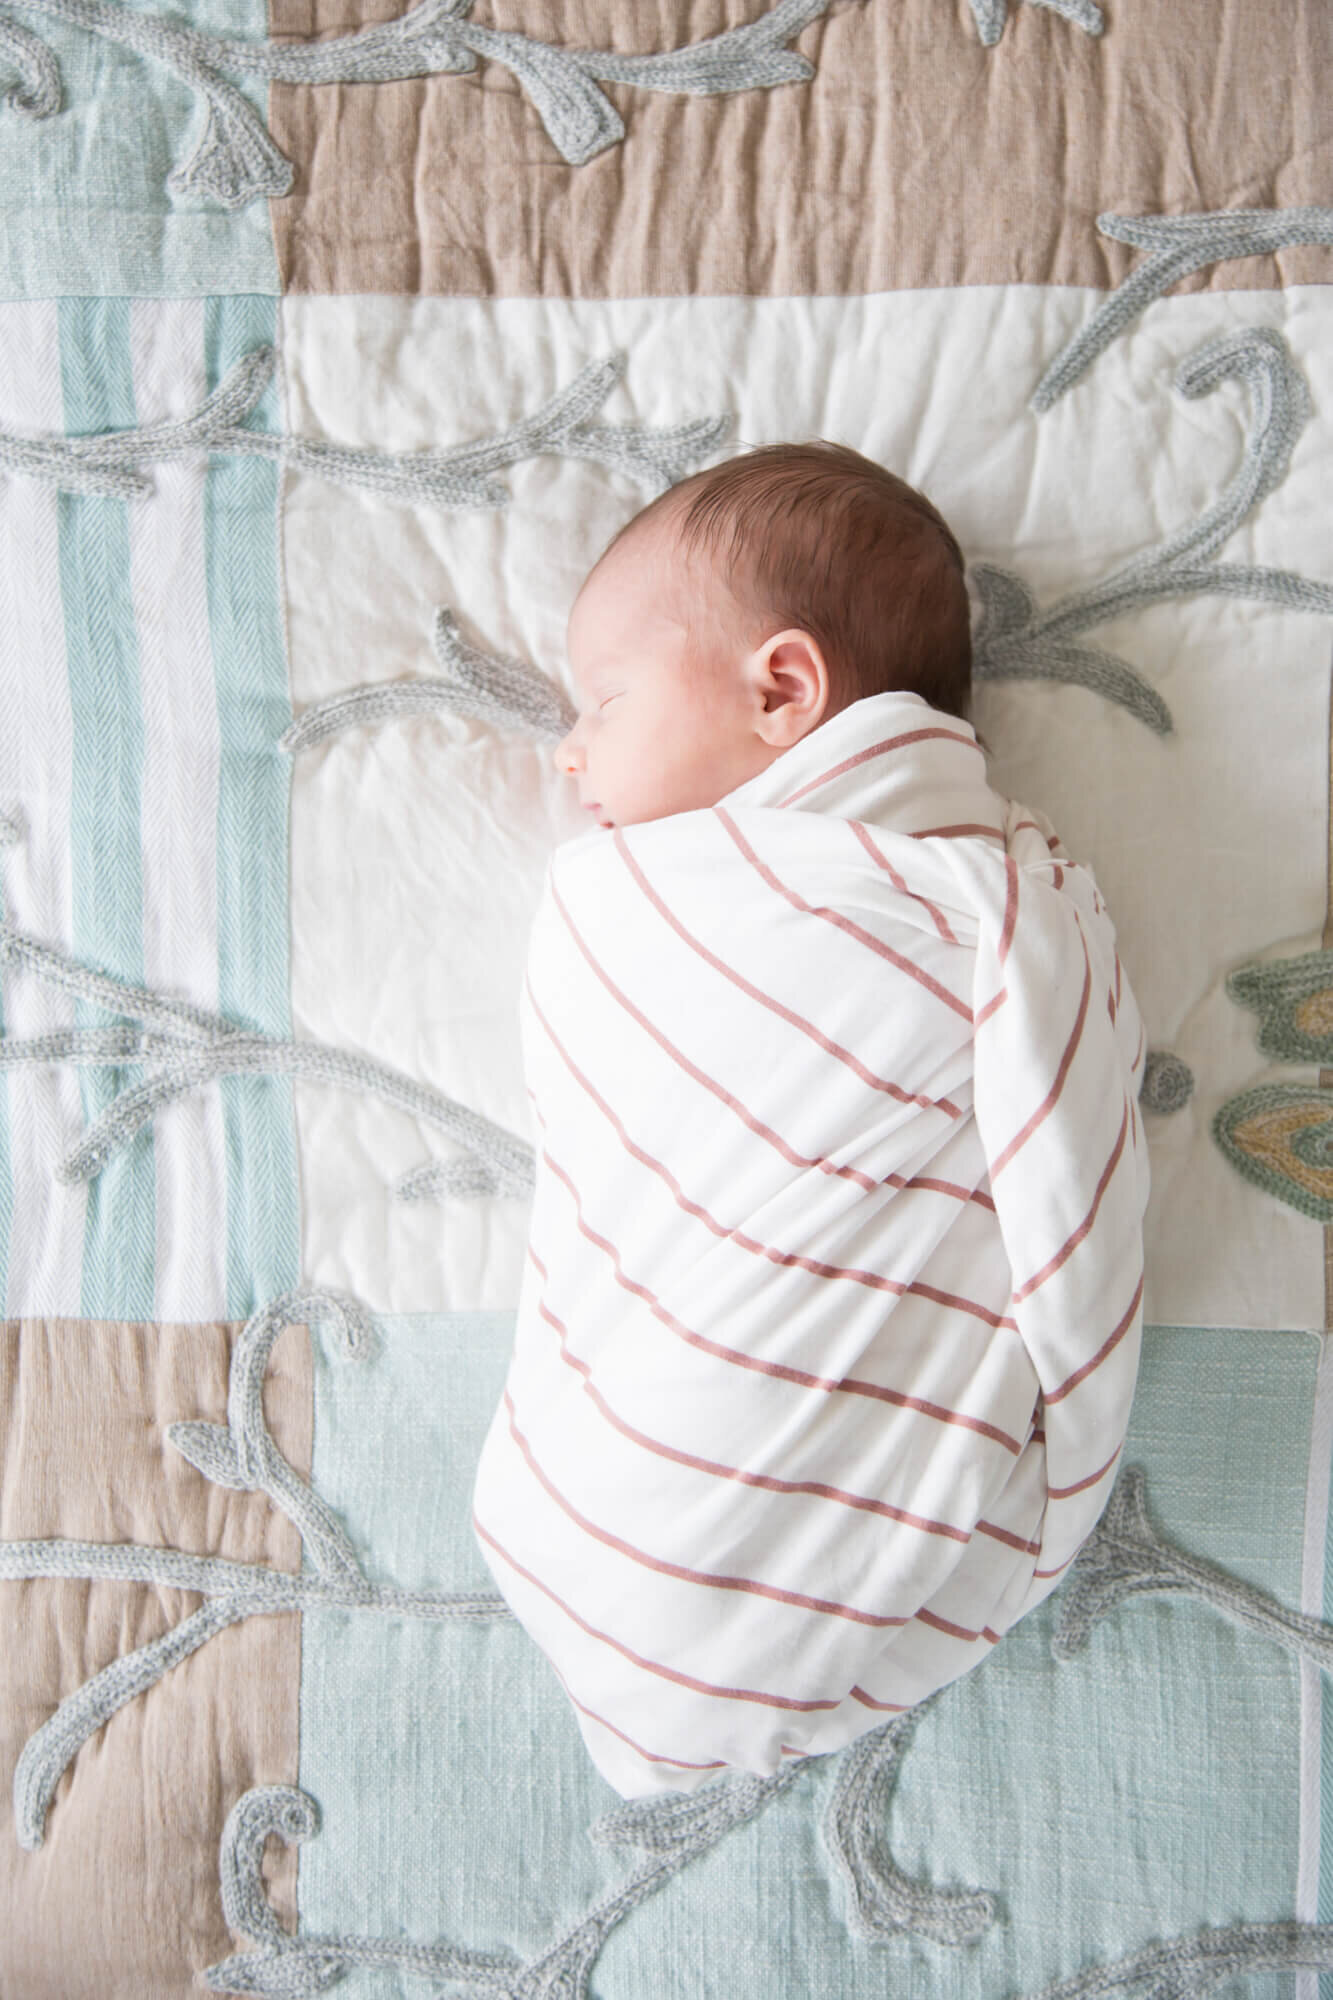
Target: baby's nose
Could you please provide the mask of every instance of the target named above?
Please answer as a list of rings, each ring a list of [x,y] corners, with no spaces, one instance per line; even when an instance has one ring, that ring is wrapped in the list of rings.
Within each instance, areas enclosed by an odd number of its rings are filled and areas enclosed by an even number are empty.
[[[557,744],[553,753],[553,760],[557,771],[564,775],[573,775],[583,766],[583,750],[575,743],[575,732],[571,731]]]

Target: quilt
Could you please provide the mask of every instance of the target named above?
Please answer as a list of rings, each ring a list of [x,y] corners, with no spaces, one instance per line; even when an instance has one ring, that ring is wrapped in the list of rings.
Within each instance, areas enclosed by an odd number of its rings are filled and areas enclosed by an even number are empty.
[[[0,1608],[0,1992],[6,2000],[171,2000],[188,1994],[507,1995],[513,2000],[964,2000],[1235,1992],[1313,2000],[1333,1974],[1333,1548],[1333,917],[1330,912],[1333,20],[1314,0],[640,0],[3,0],[0,27]],[[976,723],[995,791],[1044,815],[1105,895],[1147,1036],[1136,1114],[1149,1154],[1142,1364],[1123,1458],[1099,1529],[1054,1592],[970,1673],[831,1755],[627,1803],[597,1773],[552,1668],[497,1597],[468,1521],[476,1465],[514,1344],[539,1136],[523,1087],[518,1010],[529,935],[551,854],[582,827],[549,755],[569,713],[563,625],[579,581],[617,527],[673,480],[748,444],[810,436],[848,443],[926,491],[959,537],[975,602]]]

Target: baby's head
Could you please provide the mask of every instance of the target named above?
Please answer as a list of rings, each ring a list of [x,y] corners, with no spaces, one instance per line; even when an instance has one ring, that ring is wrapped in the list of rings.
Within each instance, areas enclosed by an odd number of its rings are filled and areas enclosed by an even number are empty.
[[[971,640],[962,555],[946,524],[924,496],[848,447],[819,443],[764,446],[671,487],[618,533],[587,577],[570,614],[567,642],[580,719],[555,750],[556,768],[578,780],[581,800],[601,825],[626,825],[709,806],[764,769],[822,722],[865,696],[896,689],[918,693],[934,707],[965,717],[970,694]]]

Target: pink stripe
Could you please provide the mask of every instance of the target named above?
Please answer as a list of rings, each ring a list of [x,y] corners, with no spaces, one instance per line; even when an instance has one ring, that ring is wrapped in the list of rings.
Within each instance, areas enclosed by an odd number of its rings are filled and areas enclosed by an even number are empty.
[[[739,829],[721,805],[713,808],[718,819],[743,855],[756,870],[764,881],[798,911],[821,918],[853,938],[902,971],[944,1003],[970,1024],[972,1020],[972,1010],[955,995],[908,959],[838,912],[823,906],[813,906],[783,883],[745,840]]]
[[[976,1015],[974,1022],[974,1029],[979,1027],[994,1014],[1007,999],[1007,987],[1001,987],[998,992],[987,1001]]]
[[[826,1392],[841,1392],[861,1395],[925,1414],[939,1421],[956,1424],[990,1438],[1017,1456],[1021,1448],[1018,1440],[990,1423],[858,1378],[827,1379],[783,1364],[766,1361],[723,1345],[683,1326],[647,1288],[626,1276],[614,1245],[591,1229],[583,1217],[580,1197],[570,1178],[545,1151],[542,1158],[566,1186],[576,1204],[578,1230],[610,1258],[617,1284],[643,1300],[654,1316],[671,1331],[697,1349],[755,1372]],[[982,1314],[994,1323],[994,1315]]]
[[[1034,1539],[1025,1539],[1010,1531],[980,1520],[977,1524],[977,1532],[982,1533],[1020,1552],[1035,1555],[1039,1553],[1040,1543]]]
[[[1119,1343],[1132,1322],[1141,1300],[1144,1288],[1144,1276],[1140,1275],[1130,1306],[1107,1339],[1090,1360],[1077,1369],[1058,1387],[1045,1395],[1046,1405],[1060,1401],[1092,1373]]]
[[[550,1662],[570,1702],[584,1714],[618,1738],[645,1760],[690,1770],[710,1770],[726,1768],[723,1759],[700,1763],[649,1751],[602,1715],[589,1707],[574,1695],[565,1677],[554,1662]]]
[[[1123,1448],[1123,1440],[1116,1450],[1100,1469],[1068,1487],[1048,1489],[1048,1497],[1052,1500],[1059,1500],[1077,1495],[1098,1483],[1114,1465]],[[1034,1572],[1034,1574],[1053,1574],[1059,1572]]]
[[[1090,1209],[1081,1223],[1046,1264],[1012,1294],[1012,1303],[1019,1304],[1038,1288],[1050,1276],[1061,1267],[1079,1243],[1083,1241],[1092,1227],[1105,1192],[1123,1151],[1129,1127],[1129,1103],[1126,1099],[1119,1133],[1109,1159],[1099,1179]]]
[[[760,1363],[754,1358],[712,1342],[686,1328],[672,1316],[651,1291],[626,1275],[613,1242],[594,1231],[583,1217],[581,1197],[567,1170],[559,1166],[547,1149],[542,1151],[542,1160],[563,1183],[576,1204],[577,1225],[584,1236],[612,1258],[617,1282],[650,1305],[650,1309],[676,1332],[707,1351],[746,1366],[778,1374],[786,1372],[776,1364]],[[1017,1323],[1011,1316],[1002,1316],[972,1300],[914,1281],[909,1283],[881,1277],[874,1286],[900,1295],[916,1295],[978,1318],[992,1327],[1018,1331]],[[790,1379],[806,1379],[814,1385],[847,1387],[847,1383],[831,1384],[813,1376],[806,1378],[795,1370]],[[995,1437],[1008,1441],[1004,1433],[994,1432]]]
[[[574,941],[591,969],[610,994],[680,1068],[735,1113],[747,1127],[774,1147],[790,1164],[819,1170],[830,1175],[847,1179],[871,1192],[881,1184],[860,1170],[849,1166],[839,1166],[822,1158],[805,1156],[798,1153],[771,1128],[757,1118],[733,1095],[694,1064],[664,1036],[612,981],[595,959],[574,924],[552,880],[550,887],[553,899]]]
[[[869,1512],[920,1531],[965,1543],[970,1539],[966,1530],[928,1517],[919,1516],[888,1503],[821,1482],[786,1480],[774,1475],[758,1474],[692,1454],[651,1437],[625,1422],[610,1406],[594,1383],[589,1364],[570,1350],[567,1339],[568,1328],[543,1299],[538,1300],[538,1313],[555,1330],[561,1359],[583,1378],[580,1385],[604,1419],[624,1437],[653,1454],[706,1474],[767,1491],[817,1497],[861,1511]],[[1006,1531],[981,1521],[976,1530],[1025,1551],[1036,1553],[1037,1543],[1025,1543]],[[549,1276],[545,1266],[530,1246],[529,1256],[544,1280]]]
[[[975,1631],[956,1624],[923,1607],[916,1614],[917,1620],[948,1635],[970,1643],[983,1638],[992,1644],[998,1643],[1001,1635],[987,1626]]]
[[[1017,866],[1012,857],[1006,856],[1005,864],[1007,881],[1006,890],[1006,903],[1002,929],[998,947],[998,961],[1002,965],[1006,959],[1011,945],[1017,914],[1019,886],[1019,878]]]
[[[947,942],[957,945],[959,941],[940,910],[931,900],[911,889],[898,871],[894,869],[872,839],[866,827],[860,821],[849,821],[849,825],[866,852],[888,874],[896,889],[922,904],[929,912],[941,937]]]
[[[903,1713],[914,1704],[901,1704],[877,1700],[857,1685],[849,1691],[850,1696],[864,1706],[876,1711],[883,1712]]]
[[[1053,866],[1053,881],[1056,889],[1062,888],[1064,877],[1064,870],[1062,866],[1059,862],[1055,862]]]
[[[781,1709],[805,1712],[835,1709],[841,1704],[839,1699],[803,1700],[747,1689],[715,1685],[667,1667],[642,1655],[589,1623],[552,1589],[527,1569],[481,1524],[474,1511],[472,1521],[474,1530],[512,1569],[545,1595],[590,1637],[609,1646],[636,1665],[660,1678],[708,1696],[750,1702]]]
[[[979,823],[960,823],[912,832],[912,838],[942,838],[983,836],[997,841],[1003,844],[1003,834],[996,828]]]
[[[807,1035],[826,1051],[847,1065],[865,1083],[905,1104],[914,1104],[926,1109],[940,1109],[955,1118],[962,1116],[959,1108],[946,1099],[937,1101],[921,1093],[909,1092],[896,1083],[878,1077],[853,1054],[827,1037],[810,1022],[752,984],[692,935],[675,916],[649,882],[630,851],[622,832],[617,829],[612,836],[615,845],[635,881],[652,905],[682,940],[725,977],[750,997]]]
[[[940,739],[955,742],[969,749],[976,749],[975,742],[952,731],[936,727],[929,727],[899,735],[876,744],[832,767],[777,803],[782,807],[786,807],[842,774],[892,750],[925,740]]]
[[[1075,1023],[1050,1090],[1037,1109],[990,1166],[991,1183],[1018,1152],[1037,1127],[1043,1122],[1057,1101],[1080,1040],[1087,1012],[1091,985],[1091,967],[1080,926],[1080,941],[1084,957],[1085,977]]]
[[[533,1474],[557,1506],[589,1536],[651,1570],[695,1585],[757,1595],[774,1601],[877,1628],[900,1627],[909,1622],[905,1616],[874,1615],[836,1600],[827,1600],[744,1577],[700,1571],[656,1557],[587,1519],[559,1490],[537,1461],[526,1438],[519,1429],[512,1400],[507,1389],[503,1396],[511,1434]]]
[[[768,1246],[737,1227],[723,1225],[701,1204],[687,1196],[670,1170],[631,1138],[619,1116],[570,1057],[536,1000],[529,981],[525,988],[534,1014],[567,1070],[613,1126],[625,1150],[664,1182],[681,1210],[702,1222],[719,1240],[725,1240],[782,1268],[800,1268],[820,1277],[845,1280],[901,1295],[901,1284],[859,1267],[843,1267]],[[972,1200],[993,1211],[995,1206],[990,1195],[924,1176],[908,1182],[902,1175],[889,1175],[883,1184],[902,1190],[916,1186],[950,1195],[965,1202]],[[533,1096],[534,1110],[544,1131],[547,1126]]]

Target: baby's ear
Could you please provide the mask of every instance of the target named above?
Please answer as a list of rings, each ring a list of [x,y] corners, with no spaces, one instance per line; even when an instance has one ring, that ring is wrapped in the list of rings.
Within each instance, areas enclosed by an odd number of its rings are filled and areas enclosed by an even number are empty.
[[[754,661],[763,705],[756,722],[757,732],[766,743],[787,749],[818,725],[826,713],[829,699],[829,676],[821,647],[809,633],[789,629],[773,636],[759,649]]]

